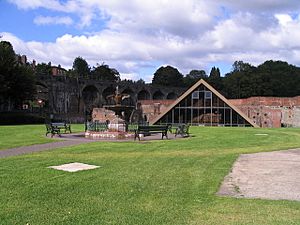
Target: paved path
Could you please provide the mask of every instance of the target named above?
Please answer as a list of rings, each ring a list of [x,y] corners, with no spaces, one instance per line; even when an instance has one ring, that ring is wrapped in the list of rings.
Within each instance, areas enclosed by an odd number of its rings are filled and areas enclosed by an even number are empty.
[[[61,141],[43,144],[39,144],[27,146],[18,147],[9,149],[3,150],[0,151],[0,158],[19,155],[27,153],[43,151],[53,149],[81,144],[84,143],[93,142],[96,140],[91,140],[83,138],[81,133],[76,135],[62,135],[62,138],[57,138],[58,140],[62,139],[65,141]]]
[[[96,139],[98,140],[87,139],[84,137],[84,133],[74,133],[70,134],[62,134],[61,138],[57,137],[53,137],[58,140],[63,140],[65,141],[61,141],[43,144],[39,144],[14,148],[3,150],[0,151],[0,158],[19,155],[29,153],[43,151],[53,149],[70,146],[78,145],[83,143],[87,143],[99,141],[119,142],[130,141],[135,141],[132,139]],[[156,134],[151,136],[142,138],[141,141],[136,141],[136,143],[145,143],[146,141],[153,140],[158,140],[162,139],[160,134]],[[175,138],[174,134],[168,134],[168,139],[173,139]],[[177,138],[181,138],[179,135]]]
[[[251,198],[270,199],[277,200],[281,199],[290,200],[295,200],[300,201],[300,149],[294,149],[290,150],[270,152],[266,152],[251,154],[242,154],[234,164],[232,170],[225,178],[218,193],[220,195],[224,195],[242,198]]]

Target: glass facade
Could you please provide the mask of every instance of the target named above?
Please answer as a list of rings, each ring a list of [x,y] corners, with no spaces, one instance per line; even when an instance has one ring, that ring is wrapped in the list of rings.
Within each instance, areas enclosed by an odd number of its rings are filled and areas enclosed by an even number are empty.
[[[181,123],[193,125],[214,126],[252,126],[244,118],[221,99],[210,90],[202,84],[197,88],[189,95],[177,104],[168,112],[161,118],[155,124],[176,124]]]

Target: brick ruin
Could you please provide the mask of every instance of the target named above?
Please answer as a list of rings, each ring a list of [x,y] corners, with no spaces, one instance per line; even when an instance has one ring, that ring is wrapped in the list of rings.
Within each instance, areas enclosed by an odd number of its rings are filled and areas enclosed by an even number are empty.
[[[237,107],[251,119],[259,126],[268,128],[291,127],[300,127],[300,96],[291,98],[279,97],[252,97],[245,99],[229,99],[230,102]],[[142,106],[143,112],[150,120],[158,115],[174,102],[174,100],[145,100],[139,101]]]
[[[261,127],[271,127],[275,128],[282,127],[300,127],[300,96],[291,98],[281,97],[252,97],[245,99],[233,99],[229,101],[236,106],[258,125]]]

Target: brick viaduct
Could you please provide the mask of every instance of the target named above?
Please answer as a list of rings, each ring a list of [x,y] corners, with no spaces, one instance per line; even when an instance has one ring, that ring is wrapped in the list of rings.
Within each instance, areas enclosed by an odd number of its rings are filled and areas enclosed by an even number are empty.
[[[86,114],[88,110],[89,112],[95,107],[102,107],[103,105],[112,104],[111,100],[107,99],[106,97],[114,93],[118,84],[119,87],[119,91],[130,95],[130,98],[125,99],[121,104],[130,105],[135,105],[138,100],[154,100],[175,99],[183,93],[186,90],[182,88],[152,86],[152,85],[128,81],[122,81],[118,83],[114,82],[103,82],[95,80],[79,78],[79,79],[63,76],[54,76],[50,77],[40,77],[37,82],[37,99],[42,100],[44,109],[47,113],[57,115],[67,115],[71,117],[79,117]]]

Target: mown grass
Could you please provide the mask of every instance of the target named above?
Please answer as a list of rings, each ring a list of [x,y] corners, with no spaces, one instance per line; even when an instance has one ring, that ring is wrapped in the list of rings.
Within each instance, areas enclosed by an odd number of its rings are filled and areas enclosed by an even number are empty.
[[[300,147],[300,129],[264,129],[242,128],[222,128],[192,127],[191,132],[194,137],[187,139],[169,140],[145,142],[131,142],[115,143],[99,142],[20,156],[0,159],[0,224],[36,224],[40,225],[71,224],[168,224],[172,225],[193,224],[300,224],[300,203],[293,201],[280,201],[249,199],[238,199],[227,197],[220,197],[215,195],[224,177],[230,170],[233,163],[240,153],[250,153]],[[102,166],[98,169],[73,173],[53,170],[46,167],[71,162],[80,162]],[[256,136],[257,133],[269,134],[266,136]]]
[[[50,143],[48,142],[60,141],[58,140],[45,137],[45,131],[46,133],[45,125],[25,125],[23,126],[0,126],[0,150],[22,146],[37,144]],[[71,127],[73,132],[77,132],[84,131],[84,125],[80,124],[72,124]]]

